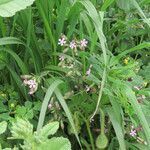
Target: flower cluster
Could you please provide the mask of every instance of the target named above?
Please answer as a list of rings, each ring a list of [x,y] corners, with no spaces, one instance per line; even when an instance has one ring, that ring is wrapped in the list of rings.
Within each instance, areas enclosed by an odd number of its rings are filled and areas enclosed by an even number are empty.
[[[72,49],[73,51],[73,49],[77,49],[78,46],[81,50],[85,50],[85,48],[87,47],[88,41],[86,39],[78,40],[80,41],[77,40],[67,41],[67,37],[64,35],[62,35],[60,39],[58,41],[58,45],[62,46],[66,46]]]
[[[29,87],[29,93],[30,95],[34,94],[37,90],[38,86],[38,84],[36,80],[37,79],[32,79],[31,76],[25,76],[27,75],[23,76],[22,75],[23,83],[24,85]]]
[[[62,53],[59,57],[60,62],[59,62],[58,66],[67,70],[69,71],[67,72],[66,76],[71,76],[69,77],[73,76],[72,77],[77,75],[80,76],[81,75],[79,71],[79,67],[75,62],[73,59],[67,57],[63,54]]]

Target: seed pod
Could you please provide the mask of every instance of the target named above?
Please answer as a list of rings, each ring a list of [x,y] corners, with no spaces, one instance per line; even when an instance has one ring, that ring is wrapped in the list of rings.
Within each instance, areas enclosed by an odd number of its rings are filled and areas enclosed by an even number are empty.
[[[101,134],[97,137],[96,142],[96,144],[97,148],[102,149],[106,148],[108,144],[108,139],[105,134],[105,115],[102,109],[100,109],[100,118],[101,116],[100,120],[101,130]]]
[[[96,144],[97,148],[102,149],[106,148],[108,144],[108,139],[104,133],[102,133],[97,137],[96,142]]]

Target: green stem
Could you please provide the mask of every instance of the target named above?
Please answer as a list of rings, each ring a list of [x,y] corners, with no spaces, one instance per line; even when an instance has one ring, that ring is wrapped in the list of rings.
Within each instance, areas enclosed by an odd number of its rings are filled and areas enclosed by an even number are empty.
[[[86,119],[85,123],[86,121],[86,127],[87,125],[88,134],[90,139],[91,147],[92,145],[92,150],[95,150],[94,141],[90,130],[89,123]]]
[[[104,68],[102,80],[101,85],[99,92],[99,94],[97,103],[96,108],[91,118],[89,119],[92,120],[96,113],[97,113],[99,106],[102,95],[103,89],[105,84],[106,78],[106,68]]]
[[[94,141],[93,136],[92,136],[89,124],[88,120],[80,113],[79,114],[85,122],[86,124],[87,129],[90,140],[91,146],[92,146],[92,150],[95,150]]]
[[[6,34],[6,26],[4,22],[2,17],[0,17],[0,23],[1,31],[3,38]]]
[[[102,109],[100,109],[100,120],[101,130],[101,134],[106,134],[104,133],[105,127],[105,115]]]

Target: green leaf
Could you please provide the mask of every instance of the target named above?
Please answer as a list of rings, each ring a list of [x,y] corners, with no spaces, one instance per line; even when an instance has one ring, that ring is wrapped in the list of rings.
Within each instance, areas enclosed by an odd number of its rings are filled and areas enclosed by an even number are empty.
[[[75,123],[74,123],[72,115],[63,97],[59,89],[57,88],[56,87],[55,92],[56,96],[58,99],[60,103],[66,114],[71,125],[75,135],[80,145],[81,147],[81,145],[78,135],[75,125]]]
[[[105,84],[106,78],[106,74],[107,58],[107,47],[106,38],[103,32],[103,28],[104,14],[105,13],[101,12],[98,13],[94,5],[88,0],[80,0],[82,1],[78,1],[86,8],[86,10],[89,16],[92,20],[96,31],[100,41],[101,48],[103,53],[103,57],[105,66],[103,73],[101,85],[99,93],[99,96],[97,102],[96,108],[91,118],[93,118],[95,115],[98,109],[102,95],[104,86]]]
[[[112,58],[110,62],[111,65],[113,65],[117,64],[120,59],[126,55],[137,50],[141,50],[145,48],[149,48],[150,46],[150,42],[146,42],[142,43],[134,47],[124,51],[117,56]]]
[[[15,60],[20,68],[22,72],[22,74],[28,74],[28,70],[25,64],[21,59],[16,53],[9,49],[2,48],[1,50],[0,48],[0,51],[2,51],[6,52],[12,56]]]
[[[45,137],[49,137],[47,136],[52,135],[56,133],[59,127],[59,122],[51,122],[49,123],[42,128],[39,132],[39,135]]]
[[[14,15],[15,15],[15,13],[26,8],[28,6],[32,5],[35,0],[1,0],[0,3],[0,16],[5,17],[10,17]]]
[[[52,139],[45,141],[47,142],[40,144],[42,145],[38,147],[37,150],[43,150],[41,149],[46,150],[71,150],[71,145],[68,139],[61,137],[57,137],[59,138],[53,137],[55,138],[50,138]]]
[[[7,126],[7,122],[5,121],[4,121],[0,123],[0,134],[4,133],[6,130]]]
[[[44,98],[41,109],[40,114],[39,121],[38,122],[37,131],[38,131],[42,128],[44,121],[45,117],[48,104],[49,101],[56,87],[64,81],[58,80],[57,80],[53,82],[49,87]]]
[[[27,141],[28,139],[30,142],[31,137],[33,137],[33,126],[28,120],[24,120],[20,118],[17,118],[17,121],[12,123],[12,126],[11,131],[12,135],[11,139],[23,139]]]
[[[114,112],[112,108],[108,108],[106,109],[111,121],[113,125],[113,127],[117,136],[119,142],[120,148],[122,150],[126,150],[125,142],[124,139],[124,135],[121,125],[118,121],[116,117],[116,114]]]
[[[27,49],[33,60],[35,69],[36,69],[36,72],[39,72],[37,71],[39,68],[38,63],[39,65],[39,60],[37,59],[36,58],[32,50],[31,48],[30,50],[30,47],[24,43],[19,39],[14,37],[2,37],[4,38],[0,38],[0,46],[4,45],[19,44],[20,44],[26,47]]]
[[[101,11],[105,11],[115,0],[105,0],[101,8]]]
[[[4,45],[15,44],[23,44],[22,41],[17,38],[13,37],[2,37],[4,38],[0,38],[0,46]]]
[[[58,14],[57,19],[56,25],[56,29],[58,37],[57,37],[58,39],[61,33],[62,33],[64,24],[66,17],[68,5],[68,0],[61,0],[61,3]]]
[[[135,8],[137,9],[140,16],[143,20],[146,24],[147,22],[147,24],[150,28],[150,21],[146,16],[143,11],[140,7],[136,0],[130,0],[130,1]]]

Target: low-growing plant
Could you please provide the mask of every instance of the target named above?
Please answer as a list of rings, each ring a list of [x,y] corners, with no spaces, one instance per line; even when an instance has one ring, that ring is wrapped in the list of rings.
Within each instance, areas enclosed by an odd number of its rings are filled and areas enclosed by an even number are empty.
[[[50,149],[67,150],[71,150],[71,146],[69,140],[65,138],[61,137],[52,137],[50,138],[48,137],[54,135],[57,131],[59,127],[59,123],[57,122],[51,122],[46,125],[40,130],[37,132],[36,130],[34,133],[33,128],[33,126],[29,121],[21,119],[18,118],[15,122],[12,123],[11,131],[12,137],[9,137],[10,140],[15,139],[23,140],[22,144],[19,144],[16,148],[16,145],[13,149],[13,150],[22,148],[24,150],[35,150]],[[0,125],[1,129],[0,134],[4,133],[7,127],[7,122],[1,122]],[[7,149],[9,149],[8,147]]]
[[[53,150],[60,149],[85,149],[90,150],[105,149],[112,150],[119,149],[123,150],[128,149],[134,150],[143,149],[147,150],[150,149],[150,122],[149,111],[150,85],[149,81],[150,77],[149,72],[150,65],[149,60],[150,37],[149,4],[149,0],[104,0],[61,0],[26,0],[25,2],[18,0],[1,0],[0,5],[0,77],[0,119],[2,128],[0,134],[6,130],[6,121],[9,129],[3,134],[0,140],[2,147],[14,147],[14,149],[49,149]],[[61,129],[56,133],[62,137],[58,138],[51,137],[58,129],[60,123]],[[4,139],[12,134],[13,143],[10,139],[6,141]],[[16,118],[22,118],[15,122]]]

